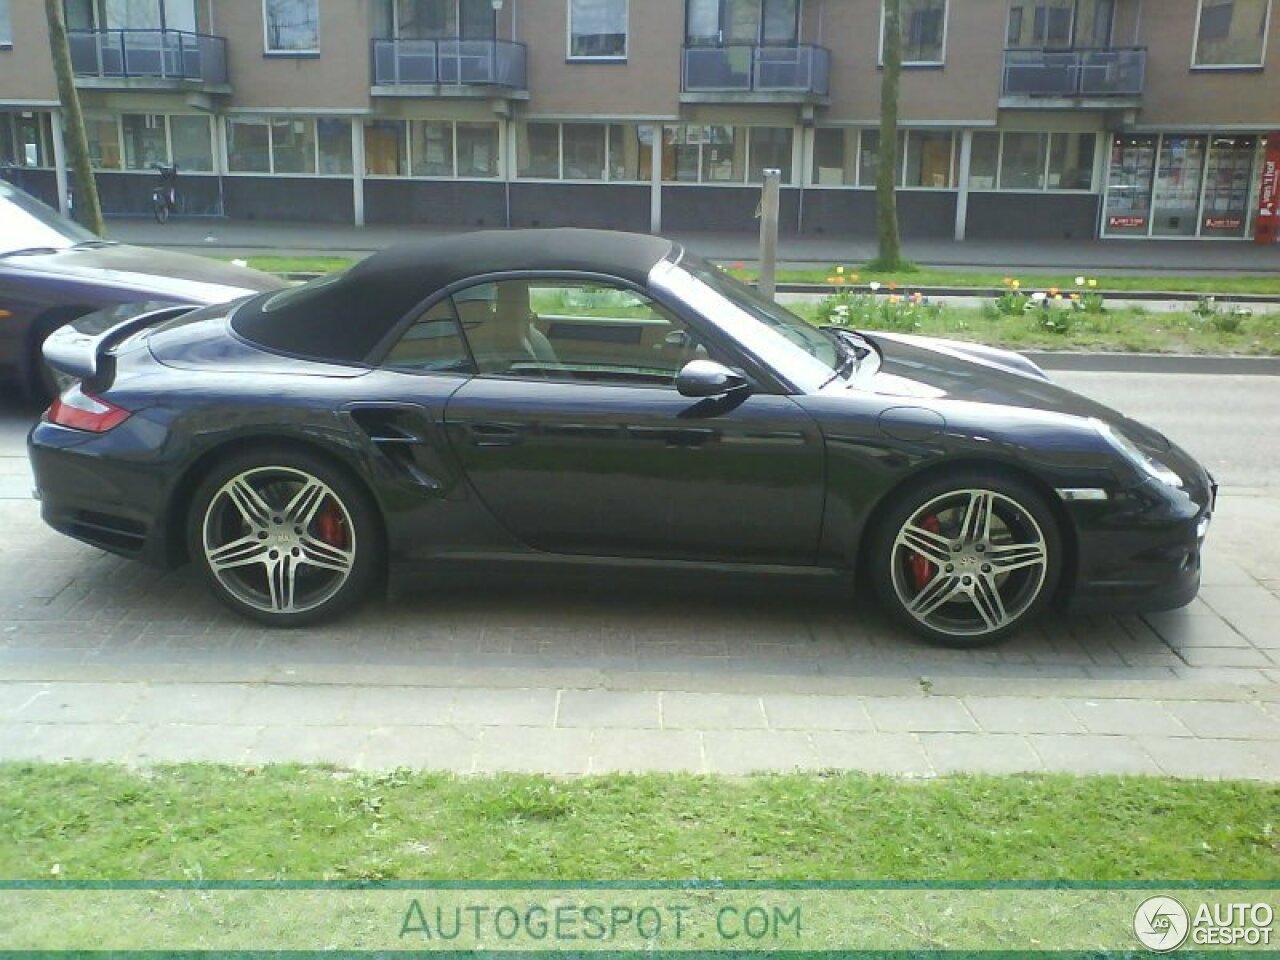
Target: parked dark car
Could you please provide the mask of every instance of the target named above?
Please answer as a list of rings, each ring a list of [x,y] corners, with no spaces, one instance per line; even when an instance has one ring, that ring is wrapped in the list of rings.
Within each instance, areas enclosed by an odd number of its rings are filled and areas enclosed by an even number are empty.
[[[1215,489],[1203,468],[1157,432],[1051,383],[1037,367],[1018,355],[964,343],[812,326],[666,239],[595,231],[556,230],[489,233],[426,241],[383,252],[339,275],[225,306],[89,316],[53,334],[44,350],[51,365],[82,382],[63,394],[29,435],[30,453],[45,520],[59,531],[106,549],[165,566],[192,559],[220,598],[249,617],[271,624],[305,624],[347,609],[372,590],[388,560],[516,559],[818,571],[866,577],[896,618],[934,640],[963,646],[1001,638],[1054,604],[1142,610],[1182,606],[1195,595]]]
[[[54,386],[41,359],[40,345],[50,332],[80,315],[118,304],[146,301],[157,306],[176,303],[213,304],[284,286],[283,282],[271,275],[203,257],[106,242],[9,183],[0,181],[0,378],[16,383],[29,392],[50,394]]]

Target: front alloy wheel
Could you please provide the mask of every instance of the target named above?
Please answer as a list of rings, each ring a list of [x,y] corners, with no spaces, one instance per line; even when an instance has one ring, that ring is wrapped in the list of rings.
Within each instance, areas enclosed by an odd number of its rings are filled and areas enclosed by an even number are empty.
[[[276,625],[298,625],[324,618],[357,601],[370,586],[375,562],[377,535],[371,512],[361,492],[347,478],[322,463],[300,455],[284,455],[268,461],[238,462],[210,477],[197,495],[192,517],[191,550],[218,595],[240,613]]]
[[[1056,525],[1035,494],[1011,482],[988,480],[970,485],[945,484],[948,489],[923,491],[897,510],[891,526],[892,536],[880,551],[878,582],[881,594],[898,618],[930,639],[953,646],[971,646],[993,641],[1010,633],[1037,613],[1049,598],[1056,583],[1060,564]]]

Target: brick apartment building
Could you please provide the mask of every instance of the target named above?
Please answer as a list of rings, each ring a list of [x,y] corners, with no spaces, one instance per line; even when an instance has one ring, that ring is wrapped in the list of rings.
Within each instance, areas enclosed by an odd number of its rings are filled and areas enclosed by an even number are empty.
[[[782,170],[784,228],[805,233],[869,235],[873,232],[882,31],[881,0],[65,0],[75,69],[106,212],[147,213],[156,162],[178,162],[187,213],[345,223],[425,222],[483,226],[578,225],[640,230],[752,229],[762,169]],[[902,228],[907,237],[1027,238],[1164,237],[1239,239],[1254,235],[1267,134],[1280,133],[1280,0],[902,0],[905,55],[898,158]],[[58,106],[41,0],[0,0],[0,160],[33,191],[55,199],[65,175]]]

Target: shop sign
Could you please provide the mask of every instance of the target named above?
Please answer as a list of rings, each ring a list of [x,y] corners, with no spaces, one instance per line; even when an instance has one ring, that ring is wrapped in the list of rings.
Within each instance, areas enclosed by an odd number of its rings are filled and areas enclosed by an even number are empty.
[[[1243,223],[1243,218],[1239,216],[1209,216],[1204,219],[1203,225],[1205,229],[1216,230],[1239,230]]]
[[[1267,244],[1280,242],[1280,133],[1273,133],[1268,138],[1268,146],[1264,156],[1257,225],[1255,239],[1258,244]]]
[[[1111,215],[1108,220],[1108,226],[1112,229],[1145,229],[1148,221],[1146,216],[1126,215]]]

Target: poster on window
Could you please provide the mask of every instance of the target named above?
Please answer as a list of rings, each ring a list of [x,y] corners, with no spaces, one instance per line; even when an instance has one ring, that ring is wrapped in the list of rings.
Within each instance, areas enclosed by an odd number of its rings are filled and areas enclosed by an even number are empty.
[[[1259,198],[1259,209],[1255,239],[1258,244],[1268,244],[1280,242],[1280,131],[1269,135],[1264,157]]]

